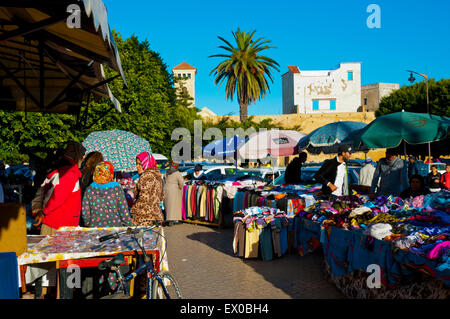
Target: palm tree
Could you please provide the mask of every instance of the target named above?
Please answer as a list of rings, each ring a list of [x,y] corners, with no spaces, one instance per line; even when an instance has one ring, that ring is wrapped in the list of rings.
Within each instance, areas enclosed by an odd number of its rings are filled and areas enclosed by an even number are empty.
[[[221,57],[226,58],[210,72],[210,76],[214,72],[215,79],[214,83],[221,85],[226,79],[226,98],[233,100],[236,91],[240,107],[240,121],[245,122],[247,118],[247,106],[251,103],[264,97],[270,89],[266,78],[266,74],[273,83],[271,71],[272,68],[279,71],[277,62],[265,56],[259,55],[262,50],[276,47],[266,45],[272,41],[259,38],[254,41],[253,38],[255,31],[249,33],[238,28],[236,32],[232,32],[234,38],[236,43],[236,47],[222,37],[218,36],[219,39],[225,42],[226,46],[217,47],[228,51],[228,54],[216,54],[209,57]]]

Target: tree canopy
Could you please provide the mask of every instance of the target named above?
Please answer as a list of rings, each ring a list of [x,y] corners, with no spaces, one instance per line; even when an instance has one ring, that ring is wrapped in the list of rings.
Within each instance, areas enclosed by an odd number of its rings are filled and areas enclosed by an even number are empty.
[[[235,41],[235,45],[226,40],[222,37],[217,37],[226,44],[218,47],[226,51],[225,54],[217,54],[209,57],[219,57],[226,58],[209,73],[215,75],[215,84],[221,84],[226,80],[226,98],[233,100],[236,93],[240,107],[240,120],[243,124],[247,119],[247,105],[264,97],[270,90],[266,75],[273,83],[272,74],[272,69],[279,71],[277,62],[266,56],[261,55],[261,51],[276,47],[267,45],[272,41],[265,40],[261,37],[255,40],[253,39],[255,31],[250,32],[242,31],[238,28],[236,32],[232,32]]]
[[[91,102],[88,109],[87,126],[81,129],[76,128],[76,116],[72,115],[14,112],[0,111],[0,158],[8,163],[19,163],[31,160],[44,159],[48,153],[60,148],[69,140],[73,140],[81,142],[93,131],[118,129],[132,132],[148,140],[153,152],[170,155],[171,146],[176,142],[171,140],[171,131],[177,127],[192,127],[194,119],[199,119],[195,109],[187,109],[184,105],[187,100],[178,98],[173,83],[173,78],[166,65],[158,53],[150,49],[149,41],[141,41],[134,35],[124,40],[119,33],[113,31],[113,35],[121,56],[122,64],[129,87],[125,89],[121,79],[116,79],[109,84],[112,92],[122,104],[122,114],[113,109],[109,100],[103,99]],[[107,78],[114,76],[116,72],[110,69],[105,69]],[[82,106],[83,113],[87,106]]]
[[[377,117],[383,115],[396,112],[399,112],[403,110],[408,112],[427,113],[426,86],[425,80],[408,86],[404,86],[381,99],[379,108],[375,113]],[[429,79],[428,83],[429,87],[429,95],[430,113],[437,115],[450,117],[450,79],[443,79],[439,81],[435,81],[434,79]]]

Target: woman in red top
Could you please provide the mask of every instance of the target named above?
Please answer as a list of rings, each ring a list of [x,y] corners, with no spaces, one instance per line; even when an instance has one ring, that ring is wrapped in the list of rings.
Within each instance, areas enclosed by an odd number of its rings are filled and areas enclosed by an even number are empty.
[[[79,168],[84,158],[86,150],[82,145],[76,142],[68,142],[61,162],[58,168],[48,174],[40,189],[40,209],[36,212],[37,216],[37,220],[42,220],[41,235],[53,235],[60,227],[67,226],[78,226],[81,212],[81,193],[79,181],[81,174]]]

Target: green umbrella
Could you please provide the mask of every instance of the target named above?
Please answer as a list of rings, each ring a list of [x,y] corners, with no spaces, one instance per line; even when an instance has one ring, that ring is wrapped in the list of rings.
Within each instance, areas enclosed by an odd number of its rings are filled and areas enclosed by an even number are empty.
[[[397,112],[378,117],[364,128],[356,132],[353,137],[353,140],[358,143],[362,143],[369,148],[393,148],[398,146],[403,141],[409,144],[419,144],[428,143],[441,140],[447,138],[450,124],[450,118],[433,115],[425,113]]]

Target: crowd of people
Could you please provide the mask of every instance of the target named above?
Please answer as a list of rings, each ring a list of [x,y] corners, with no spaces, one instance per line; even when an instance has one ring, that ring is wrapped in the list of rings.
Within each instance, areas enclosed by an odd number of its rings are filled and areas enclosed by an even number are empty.
[[[181,220],[181,198],[184,181],[179,171],[177,163],[172,163],[163,178],[156,161],[150,153],[143,152],[136,156],[136,165],[137,177],[124,174],[116,174],[113,164],[105,160],[100,152],[92,152],[86,155],[86,150],[81,144],[72,141],[67,143],[66,148],[52,171],[45,176],[44,180],[38,189],[31,205],[36,227],[40,226],[42,235],[53,235],[60,227],[67,226],[100,227],[149,226],[155,223],[162,223],[168,225],[168,221],[176,222]],[[165,217],[160,205],[164,201]]]
[[[92,152],[86,155],[86,150],[81,144],[72,141],[67,143],[65,150],[57,155],[51,163],[53,169],[37,173],[42,175],[43,182],[37,190],[31,205],[31,209],[35,220],[35,226],[41,226],[41,234],[52,235],[59,227],[68,226],[99,227],[144,226],[151,225],[155,222],[165,222],[168,226],[181,220],[181,202],[184,180],[178,169],[178,163],[171,163],[164,176],[160,172],[153,156],[147,152],[140,153],[136,158],[136,176],[116,171],[112,163],[105,161],[101,152]],[[380,159],[376,167],[370,158],[366,159],[365,166],[360,170],[359,184],[372,200],[381,195],[391,195],[403,198],[413,197],[450,188],[450,164],[446,164],[446,173],[440,174],[436,166],[431,164],[431,171],[425,178],[419,174],[419,166],[416,158],[410,157],[408,165],[391,150],[387,149],[385,158]],[[325,161],[313,178],[322,185],[322,194],[332,199],[351,194],[347,168],[347,162],[351,159],[352,149],[347,145],[340,145],[336,156]],[[287,166],[285,176],[286,184],[298,184],[302,182],[301,173],[302,165],[307,161],[307,152],[302,152]],[[206,179],[201,165],[195,165],[193,179],[198,180]],[[3,191],[0,184],[0,202],[4,201]],[[0,162],[0,175],[4,173],[4,165]],[[163,202],[165,214],[161,208]]]
[[[415,158],[411,157],[407,166],[403,160],[398,157],[392,149],[387,149],[385,158],[380,159],[375,167],[369,157],[365,162],[365,166],[361,169],[359,179],[359,186],[365,187],[369,195],[372,200],[379,196],[393,196],[400,197],[404,199],[421,195],[425,195],[431,192],[438,192],[442,189],[450,190],[450,164],[446,164],[446,173],[440,174],[436,165],[431,164],[431,171],[425,180],[419,173],[419,169]],[[351,147],[347,145],[340,145],[337,156],[331,159],[326,160],[314,176],[315,180],[322,185],[322,194],[328,197],[332,200],[339,196],[347,195],[351,194],[349,186],[347,166],[346,163],[351,157]]]

